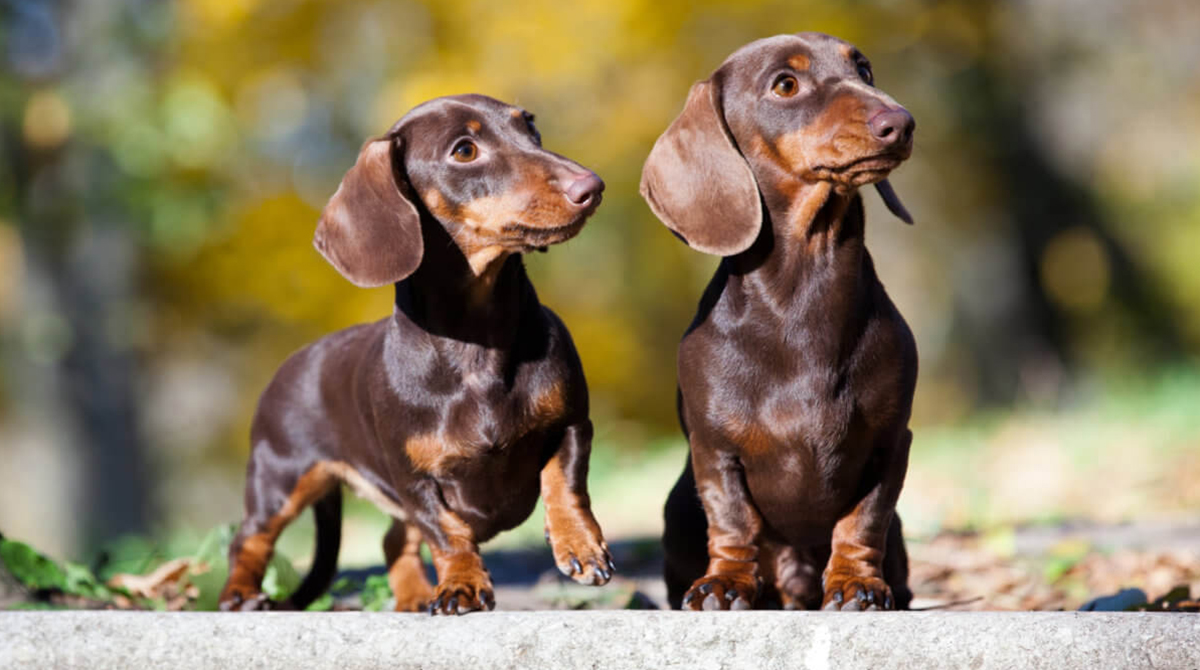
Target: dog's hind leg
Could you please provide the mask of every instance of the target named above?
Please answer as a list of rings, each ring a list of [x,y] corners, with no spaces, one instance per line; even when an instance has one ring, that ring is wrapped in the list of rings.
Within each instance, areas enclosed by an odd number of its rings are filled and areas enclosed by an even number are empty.
[[[321,462],[312,463],[298,473],[286,459],[281,459],[264,440],[256,443],[248,468],[245,501],[245,517],[231,545],[229,555],[229,576],[219,599],[220,608],[225,611],[236,610],[270,609],[274,606],[261,591],[262,581],[279,535],[307,506],[327,496],[341,482]]]
[[[427,577],[425,567],[420,555],[422,536],[418,528],[399,519],[394,519],[391,527],[385,536],[383,545],[388,572],[388,581],[395,597],[395,610],[406,612],[424,611],[433,600],[434,590]]]

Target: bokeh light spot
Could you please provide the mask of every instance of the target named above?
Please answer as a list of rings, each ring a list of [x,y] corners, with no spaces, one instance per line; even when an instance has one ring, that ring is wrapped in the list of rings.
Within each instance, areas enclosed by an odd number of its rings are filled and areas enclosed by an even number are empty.
[[[183,76],[172,83],[165,98],[163,107],[172,158],[181,166],[191,168],[202,168],[211,166],[233,147],[235,131],[232,116],[215,87],[206,79],[200,76]]]
[[[26,143],[33,147],[41,149],[50,149],[60,145],[67,139],[71,129],[71,114],[68,105],[58,93],[47,90],[34,93],[26,104],[23,123],[23,133]]]
[[[1101,243],[1091,231],[1081,227],[1075,227],[1058,234],[1047,245],[1041,257],[1040,270],[1042,284],[1050,298],[1065,309],[1081,313],[1090,313],[1101,307],[1108,293],[1110,282],[1110,261]]]
[[[189,0],[187,4],[193,15],[202,21],[217,26],[224,26],[235,25],[245,20],[254,10],[258,4],[258,0]]]

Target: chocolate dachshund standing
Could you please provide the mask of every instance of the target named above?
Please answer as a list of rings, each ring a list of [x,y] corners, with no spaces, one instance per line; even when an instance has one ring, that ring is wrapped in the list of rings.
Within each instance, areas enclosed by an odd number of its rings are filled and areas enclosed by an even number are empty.
[[[522,265],[521,254],[572,238],[599,204],[604,183],[588,169],[544,149],[529,112],[484,96],[468,95],[437,99],[416,107],[380,138],[367,142],[322,214],[315,236],[316,249],[346,278],[360,287],[395,285],[394,315],[330,335],[288,358],[263,394],[252,428],[243,522],[230,551],[230,575],[220,598],[221,609],[303,608],[327,588],[334,574],[340,538],[342,484],[371,501],[395,520],[383,543],[397,609],[452,614],[493,608],[493,587],[477,545],[528,518],[540,493],[546,507],[546,531],[558,568],[582,584],[604,584],[614,570],[602,533],[592,514],[586,484],[592,430],[584,373],[566,327],[540,303]],[[262,579],[279,533],[309,504],[315,510],[317,543],[313,569],[286,603],[271,603],[261,592]],[[427,543],[439,578],[436,588],[427,581],[418,548]]]
[[[910,113],[875,86],[869,61],[852,45],[826,35],[807,33],[761,39],[742,48],[690,91],[684,110],[655,144],[643,171],[641,193],[657,216],[691,247],[723,258],[680,345],[678,359],[680,420],[690,445],[690,460],[667,501],[665,512],[665,573],[671,605],[695,610],[770,607],[858,610],[908,608],[907,559],[895,506],[905,475],[911,438],[908,425],[917,373],[917,355],[913,335],[881,285],[864,244],[864,213],[859,188],[874,183],[894,214],[912,222],[884,178],[911,154],[914,123]]]

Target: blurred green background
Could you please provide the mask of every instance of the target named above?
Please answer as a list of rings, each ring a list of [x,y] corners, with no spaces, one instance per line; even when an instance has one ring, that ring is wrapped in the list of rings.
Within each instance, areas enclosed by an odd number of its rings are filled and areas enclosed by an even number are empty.
[[[0,530],[59,556],[82,556],[121,534],[185,538],[239,517],[248,428],[257,395],[288,353],[332,330],[389,314],[393,291],[355,289],[323,262],[310,243],[318,213],[366,137],[380,133],[415,104],[436,95],[480,91],[536,112],[546,146],[591,167],[608,182],[604,204],[577,240],[526,259],[540,295],[568,323],[583,357],[594,401],[593,493],[598,516],[611,536],[654,535],[662,501],[685,456],[674,417],[675,346],[717,261],[687,249],[656,221],[636,192],[642,160],[682,105],[689,87],[745,42],[778,33],[818,29],[853,41],[872,59],[879,85],[908,107],[918,122],[915,154],[891,180],[918,222],[905,228],[868,193],[869,245],[887,287],[916,333],[921,355],[912,467],[901,505],[910,532],[1063,516],[1116,520],[1193,514],[1200,504],[1200,195],[1200,14],[1193,0],[1041,0],[707,1],[585,0],[574,2],[255,0],[0,1]],[[349,561],[378,561],[383,517],[356,507],[345,533]]]

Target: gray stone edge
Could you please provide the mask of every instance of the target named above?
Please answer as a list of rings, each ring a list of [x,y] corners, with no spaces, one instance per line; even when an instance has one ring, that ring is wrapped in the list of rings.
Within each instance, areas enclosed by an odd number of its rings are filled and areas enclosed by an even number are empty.
[[[611,611],[572,612],[485,612],[453,618],[387,613],[268,613],[0,612],[0,668],[290,668],[448,668],[477,670],[487,668],[800,668],[807,670],[862,667],[885,668],[1173,668],[1200,670],[1200,614],[943,612],[887,613],[756,612],[706,613]]]

